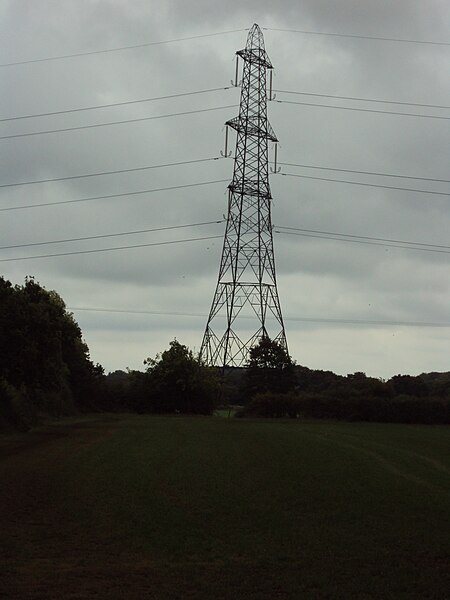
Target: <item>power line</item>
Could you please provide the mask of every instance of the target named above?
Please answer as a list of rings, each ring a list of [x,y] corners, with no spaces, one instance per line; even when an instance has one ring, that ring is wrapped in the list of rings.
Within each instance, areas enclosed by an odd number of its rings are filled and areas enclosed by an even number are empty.
[[[274,227],[277,229],[285,229],[295,231],[328,235],[348,237],[351,238],[357,238],[367,240],[372,240],[388,242],[392,242],[402,244],[407,244],[419,246],[425,246],[429,247],[450,249],[450,246],[446,245],[442,245],[410,241],[401,240],[386,238],[382,238],[370,236],[364,236],[326,231],[298,228],[287,226],[278,225]]]
[[[311,233],[301,233],[315,230],[276,226],[275,233],[280,234],[284,234],[347,242],[407,249],[414,250],[450,254],[450,250],[440,250],[436,248],[450,248],[449,246],[442,246],[430,244],[426,244],[430,248],[422,247],[407,246],[403,244],[415,244],[425,246],[424,244],[409,241],[392,244],[385,242],[392,241],[397,242],[397,240],[386,240],[382,243],[367,240],[383,240],[383,238],[372,238],[368,236],[357,236],[353,235],[329,232],[323,232],[317,231],[318,235]],[[59,253],[0,259],[0,262],[6,262],[77,255],[138,248],[198,241],[221,238],[221,235],[186,239],[124,246]],[[151,232],[214,224],[221,224],[223,220],[158,228],[136,231],[121,232],[117,233],[85,237],[50,241],[1,247],[0,250],[58,243],[79,241]],[[334,237],[336,236],[345,236],[348,238],[360,238],[358,239],[344,239],[344,237]],[[293,231],[280,231],[280,229],[288,229]],[[333,235],[323,235],[329,233]]]
[[[45,245],[83,241],[106,238],[124,236],[178,229],[203,226],[215,224],[220,224],[225,221],[222,219],[212,221],[178,225],[146,229],[138,230],[117,232],[108,234],[102,234],[84,237],[60,239],[47,241],[29,243],[6,246],[0,246],[0,250],[4,250]],[[425,248],[410,248],[417,250],[424,249],[430,251],[429,248],[447,249],[450,250],[450,246],[419,242],[369,236],[365,236],[326,231],[316,230],[277,225],[275,227],[277,233],[288,233],[292,231],[306,233],[320,234],[320,236],[339,236],[343,238],[351,238],[361,240],[368,240],[380,242],[391,242],[395,244],[407,244],[411,246],[421,246]],[[281,229],[290,231],[278,231]],[[335,238],[326,238],[324,239],[337,239]],[[376,244],[380,246],[386,244]],[[397,247],[405,247],[403,246],[394,246]]]
[[[318,177],[311,176],[298,174],[286,173],[279,173],[284,176],[303,178],[314,180],[333,182],[355,185],[378,188],[398,190],[403,191],[408,191],[416,193],[433,194],[433,195],[450,196],[450,193],[412,188],[408,188],[378,184],[365,183],[346,180]]]
[[[113,247],[97,249],[76,251],[61,253],[50,254],[29,256],[0,259],[0,262],[8,262],[24,260],[39,259],[45,258],[69,256],[85,254],[89,254],[121,250],[147,247],[168,245],[191,242],[222,238],[222,235],[218,235],[214,236],[209,236],[159,242],[132,245],[117,247]]]
[[[229,179],[219,180],[202,182],[173,186],[158,188],[142,190],[131,192],[126,192],[118,194],[113,194],[77,199],[43,203],[28,205],[23,205],[10,207],[0,208],[0,211],[6,211],[36,208],[57,205],[62,205],[82,202],[93,201],[104,199],[113,198],[132,196],[150,193],[165,191],[181,189],[206,185],[229,182]]]
[[[45,130],[34,132],[29,132],[25,133],[0,136],[0,140],[28,137],[32,136],[53,134],[55,133],[70,132],[78,130],[83,130],[115,125],[134,123],[158,119],[195,114],[227,109],[235,108],[235,105],[229,105],[223,106],[202,109],[197,109],[190,111],[186,111],[175,113],[130,119],[121,120],[103,123],[79,126],[49,130]]]
[[[395,242],[399,244],[412,244],[416,246],[431,246],[434,248],[450,248],[450,246],[445,246],[441,244],[427,244],[423,242],[414,242],[403,240],[396,240],[388,238],[381,238],[364,235],[355,235],[348,233],[337,233],[334,231],[319,231],[315,229],[301,229],[298,227],[288,227],[284,225],[277,225],[276,228],[281,229],[290,229],[294,231],[303,231],[309,233],[317,233],[333,235],[340,235],[345,237],[358,238],[365,240],[376,240],[382,242]]]
[[[393,42],[404,43],[424,44],[444,46],[449,46],[450,42],[443,42],[428,40],[407,39],[386,37],[372,36],[357,34],[347,34],[331,32],[323,32],[302,30],[298,30],[274,28],[263,28],[264,30],[273,31],[304,34],[309,35],[329,36],[336,37],[341,37],[358,39],[362,39]]]
[[[374,109],[350,107],[334,105],[326,105],[315,103],[299,102],[284,100],[279,100],[275,99],[274,102],[287,104],[307,106],[328,108],[333,109],[353,111],[359,112],[394,115],[399,116],[415,117],[435,119],[445,120],[449,120],[450,117],[437,115],[428,115],[416,113],[410,113],[394,111],[378,110]]]
[[[445,183],[450,183],[450,180],[446,179],[429,178],[420,176],[413,176],[407,175],[368,171],[364,171],[341,168],[333,168],[316,165],[300,164],[283,162],[279,162],[276,164],[285,166],[324,170],[330,171],[350,173],[361,174],[373,176],[389,177],[396,178],[409,179]]]
[[[97,105],[60,110],[50,112],[30,114],[3,118],[0,118],[0,122],[4,122],[9,121],[39,117],[43,117],[78,112],[108,108],[155,101],[182,97],[232,89],[234,89],[234,86],[226,86],[228,87],[211,88],[209,89],[173,94],[162,96],[147,98]]]
[[[101,123],[48,130],[45,130],[0,136],[0,140],[14,139],[19,138],[42,135],[48,135],[58,133],[63,133],[109,126],[142,122],[156,119],[176,117],[234,108],[234,105],[222,106],[174,113],[129,119],[120,120]],[[450,116],[428,115],[416,113],[409,113],[394,111],[390,111],[334,105],[325,105],[317,103],[298,102],[285,100],[274,100],[274,102],[294,105],[298,105],[360,112],[392,115],[446,120],[450,120]]]
[[[219,224],[225,221],[222,219],[213,221],[170,226],[147,229],[121,232],[74,238],[63,239],[38,242],[5,246],[0,246],[0,250],[46,245],[65,243],[107,238],[132,235],[147,233],[181,229],[184,228],[197,227],[214,224]]]
[[[11,62],[0,64],[0,67],[8,67],[27,64],[68,59],[72,58],[123,51],[172,43],[211,37],[247,31],[247,28],[239,29],[197,35],[143,43],[117,47],[52,56]],[[269,31],[275,31],[324,36],[342,37],[404,43],[410,43],[446,46],[450,45],[448,42],[442,42],[427,40],[420,40],[382,37],[352,34],[346,34],[331,32],[325,32],[271,28],[262,28]]]
[[[71,113],[122,106],[175,98],[227,90],[234,89],[234,86],[221,87],[166,95],[118,102],[59,110],[0,118],[0,122],[5,122],[32,118],[52,116]],[[450,109],[450,106],[437,105],[411,102],[375,99],[347,96],[324,94],[276,89],[275,92],[296,95],[309,96],[357,101],[410,106],[415,106],[440,109]]]
[[[390,104],[402,105],[409,106],[416,106],[429,108],[444,109],[450,109],[450,106],[437,105],[431,104],[418,103],[402,101],[385,100],[377,99],[335,95],[315,93],[304,92],[287,90],[283,90],[275,89],[274,92],[296,95],[310,96],[328,98],[347,100],[368,102]]]
[[[163,115],[158,115],[113,121],[102,123],[47,130],[0,136],[0,140],[14,139],[19,138],[42,135],[48,135],[58,133],[64,133],[81,130],[117,125],[134,123],[164,118],[169,118],[234,108],[234,105],[222,106],[167,114]],[[438,115],[428,115],[416,113],[410,113],[362,108],[333,105],[325,105],[317,103],[312,103],[283,100],[274,100],[274,102],[287,104],[343,110],[370,113],[436,119],[445,120],[449,120],[450,117]],[[65,112],[73,112],[70,110],[52,113],[57,114]],[[40,115],[28,115],[31,116],[45,116],[45,112]],[[88,110],[91,108],[83,108],[78,110]],[[26,116],[16,118],[27,118]],[[94,109],[100,107],[90,107]],[[2,119],[6,121],[12,119]],[[134,103],[130,100],[129,104]],[[118,105],[113,103],[111,106]]]
[[[170,167],[198,163],[219,160],[223,157],[218,157],[210,157],[199,159],[194,159],[186,161],[180,161],[155,165],[149,165],[141,167],[135,167],[131,168],[80,174],[76,175],[62,177],[11,183],[7,184],[1,184],[0,188],[27,185],[31,185],[51,182],[62,181],[108,175],[115,174],[134,172],[152,169]]]
[[[48,57],[18,61],[0,64],[0,67],[7,67],[42,62],[60,60],[71,58],[122,51],[171,43],[198,39],[246,31],[249,29],[235,29],[237,30],[232,30],[207,34],[202,34],[193,36],[177,38],[166,40],[157,41],[118,47],[89,51],[75,53]]]
[[[336,237],[324,235],[318,235],[307,233],[302,233],[290,231],[283,231],[275,230],[275,233],[279,234],[296,235],[294,236],[308,237],[320,239],[326,239],[345,242],[352,243],[356,243],[368,245],[385,246],[410,250],[414,250],[418,251],[440,253],[450,254],[450,250],[441,250],[430,248],[408,246],[399,244],[381,243],[373,241],[367,241],[363,239],[346,239],[342,237]],[[335,234],[338,236],[343,234]]]
[[[440,327],[445,328],[450,327],[450,323],[442,322],[395,321],[387,320],[351,319],[338,319],[314,317],[288,317],[283,320],[302,322],[340,324],[367,325],[365,324],[383,326],[387,325],[417,327]],[[101,308],[93,307],[66,307],[72,311],[82,311],[91,312],[129,314],[160,316],[175,316],[204,318],[208,315],[205,314],[182,312],[120,309]],[[254,318],[245,316],[242,318]]]
[[[0,188],[27,185],[31,185],[52,182],[62,181],[100,176],[133,172],[159,168],[163,168],[204,162],[221,160],[223,157],[217,156],[198,159],[153,165],[123,169],[81,174],[56,178],[51,178],[39,180],[35,180],[5,184],[0,184]],[[362,171],[347,169],[325,167],[317,165],[300,164],[296,163],[279,162],[280,165],[343,172],[401,178],[408,179],[413,179],[446,183],[450,183],[450,180],[397,174],[366,171]],[[18,207],[10,207],[12,208],[0,209],[1,210],[13,210]],[[301,177],[301,175],[295,174],[291,175]],[[339,180],[329,180],[333,182]],[[394,188],[398,190],[404,188]]]

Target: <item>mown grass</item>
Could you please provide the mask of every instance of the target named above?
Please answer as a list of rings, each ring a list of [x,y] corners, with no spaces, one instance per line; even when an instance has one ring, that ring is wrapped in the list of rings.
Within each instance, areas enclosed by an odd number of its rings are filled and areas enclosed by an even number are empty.
[[[28,437],[0,461],[0,509],[4,525],[0,541],[4,569],[0,577],[0,597],[38,600],[107,598],[111,600],[240,599],[449,599],[450,591],[450,429],[445,427],[237,420],[232,419],[136,416],[119,416],[47,428]]]

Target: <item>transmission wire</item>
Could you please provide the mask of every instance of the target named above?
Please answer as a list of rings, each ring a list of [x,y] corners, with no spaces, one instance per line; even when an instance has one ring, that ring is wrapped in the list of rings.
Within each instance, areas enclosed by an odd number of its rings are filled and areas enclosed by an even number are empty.
[[[450,249],[450,246],[446,245],[435,244],[411,241],[401,240],[386,238],[382,238],[370,236],[365,236],[350,234],[316,230],[299,228],[287,226],[277,225],[274,227],[277,229],[285,229],[295,231],[328,235],[333,235],[353,238],[357,238],[367,240],[374,240],[379,241],[392,242],[402,244],[408,244],[420,246],[425,246],[439,248],[443,248]]]
[[[107,238],[132,235],[170,230],[175,230],[185,228],[196,227],[214,224],[220,224],[224,222],[224,219],[212,221],[187,224],[185,224],[147,229],[121,232],[119,232],[108,234],[102,234],[90,236],[46,241],[12,245],[8,246],[0,246],[0,250],[46,245],[74,242]]]
[[[84,237],[72,238],[5,246],[0,246],[0,250],[62,243],[66,243],[113,237],[132,235],[160,231],[224,223],[224,218],[212,221],[178,225],[133,231],[125,231],[108,234],[103,234]],[[411,246],[420,246],[425,247],[426,252],[430,248],[450,249],[450,246],[437,244],[419,242],[376,237],[317,230],[316,230],[279,225],[274,226],[276,233],[288,233],[292,231],[306,233],[319,234],[327,239],[336,239],[334,238],[328,238],[325,236],[339,236],[343,238],[356,238],[362,240],[370,240],[380,242],[392,242],[396,244],[407,244]],[[411,248],[417,250],[421,250],[424,248]],[[290,231],[278,231],[282,229]],[[393,246],[396,247],[404,247],[402,246]]]
[[[302,30],[298,30],[275,28],[267,28],[263,27],[262,30],[303,34],[312,35],[342,37],[360,39],[395,42],[402,43],[428,44],[433,45],[450,46],[450,42],[443,42],[428,40],[407,39],[386,37],[372,36],[357,34],[347,34],[331,32],[322,32]]]
[[[446,109],[450,109],[450,106],[439,105],[399,101],[377,99],[356,97],[325,94],[304,92],[288,90],[284,90],[274,89],[274,92],[296,95],[310,96],[328,98],[358,101],[378,103],[389,104],[393,104],[411,106],[416,106],[429,108]]]
[[[76,175],[57,178],[51,178],[45,179],[11,183],[7,184],[1,184],[0,188],[27,185],[31,185],[58,181],[62,181],[85,178],[115,174],[134,172],[158,168],[162,168],[197,163],[212,161],[217,160],[221,160],[222,157],[219,156],[215,157],[210,157],[199,159],[195,159],[184,161],[180,161],[169,163],[165,163],[157,165],[149,165],[142,167],[136,167],[109,171],[105,171],[90,173],[85,173]]]
[[[289,231],[281,231],[274,229],[275,233],[320,239],[325,239],[339,241],[343,242],[364,244],[367,245],[384,246],[403,249],[420,251],[427,252],[450,254],[450,250],[441,250],[430,248],[421,248],[410,246],[396,244],[384,243],[379,243],[374,241],[370,241],[353,239],[346,239],[342,237],[335,237],[324,235],[319,235]],[[341,235],[340,233],[335,235]]]
[[[70,58],[115,52],[140,48],[177,42],[186,41],[203,38],[218,36],[233,33],[246,31],[249,29],[238,29],[221,32],[217,32],[208,34],[203,34],[192,36],[152,42],[148,42],[126,46],[82,52],[63,55],[39,58],[0,64],[0,67],[7,67],[42,62],[60,60]]]
[[[283,320],[291,321],[306,322],[332,323],[341,324],[361,324],[384,325],[406,326],[429,327],[440,327],[445,328],[450,327],[450,323],[427,322],[378,320],[360,319],[343,319],[304,317],[284,317]],[[67,309],[73,311],[101,312],[102,313],[118,313],[142,315],[167,316],[176,316],[206,318],[209,315],[206,314],[179,312],[139,310],[102,308],[92,307],[72,307],[68,306]],[[242,318],[254,318],[252,317],[242,316]],[[272,319],[269,315],[266,319]]]
[[[235,86],[227,86],[225,87],[213,88],[188,92],[172,94],[168,95],[148,98],[143,98],[135,100],[117,102],[113,103],[68,109],[60,110],[49,112],[15,116],[4,118],[0,118],[0,122],[2,122],[40,117],[52,116],[56,115],[93,110],[108,108],[148,102],[176,98],[200,94],[233,89]]]
[[[134,123],[158,119],[175,117],[227,109],[235,108],[235,105],[226,105],[228,106],[223,106],[201,109],[197,109],[190,111],[186,111],[161,115],[128,119],[102,123],[71,127],[51,130],[45,130],[34,132],[27,132],[25,133],[0,136],[0,140],[20,138],[41,135],[70,132],[78,130],[83,130],[116,125]]]
[[[84,250],[51,254],[26,256],[24,257],[17,257],[2,259],[0,259],[0,262],[8,262],[24,260],[40,259],[45,258],[58,257],[106,252],[129,249],[176,244],[190,242],[223,238],[222,234],[214,236],[209,236],[176,240],[157,242],[116,247],[102,248],[100,249]]]
[[[49,112],[28,114],[9,117],[0,118],[0,122],[4,122],[25,119],[51,116],[63,114],[108,108],[142,103],[188,96],[227,90],[236,88],[233,86],[225,86],[221,87],[166,95],[162,96],[146,98],[96,105],[59,110]],[[420,103],[376,99],[334,95],[275,89],[274,92],[297,95],[309,96],[357,101],[410,106],[416,106],[428,108],[445,109],[450,109],[450,106],[437,105]]]
[[[228,178],[222,180],[208,181],[189,184],[142,190],[131,192],[126,192],[117,194],[113,194],[77,199],[43,203],[28,205],[24,205],[0,208],[0,211],[7,211],[25,209],[30,209],[56,205],[62,205],[82,202],[93,201],[110,198],[114,198],[139,195],[150,193],[194,187],[213,184],[230,182]]]
[[[425,190],[412,188],[408,188],[378,184],[367,183],[344,180],[311,176],[298,174],[288,173],[279,173],[284,176],[301,178],[313,180],[332,182],[371,187],[404,191],[408,191],[416,193],[433,194],[433,195],[450,196],[450,193],[429,190]]]
[[[295,105],[309,106],[352,111],[368,113],[385,114],[389,115],[413,117],[426,118],[444,120],[450,120],[450,117],[437,115],[428,115],[416,113],[408,113],[404,112],[380,110],[365,108],[350,107],[334,105],[326,105],[315,103],[300,102],[274,99],[273,102]]]
[[[302,164],[282,162],[277,162],[278,165],[314,169],[349,173],[362,174],[366,175],[397,178],[408,179],[446,183],[450,183],[450,180],[446,179],[431,178],[419,176],[415,176],[369,171],[363,171],[350,169],[326,167],[317,165]],[[275,164],[272,160],[271,164]]]

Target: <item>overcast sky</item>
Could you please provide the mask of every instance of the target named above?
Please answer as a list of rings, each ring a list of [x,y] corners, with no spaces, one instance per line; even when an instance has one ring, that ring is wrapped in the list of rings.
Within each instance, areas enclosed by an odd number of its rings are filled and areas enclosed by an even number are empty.
[[[271,176],[274,225],[340,234],[441,245],[435,252],[318,238],[274,233],[278,284],[290,353],[299,364],[344,374],[361,371],[377,377],[450,370],[450,195],[449,174],[450,92],[450,5],[448,0],[309,0],[229,2],[165,0],[0,0],[0,18],[0,119],[228,87],[219,91],[100,109],[0,122],[0,137],[226,106],[214,111],[58,133],[0,139],[0,209],[232,179],[232,159],[19,186],[10,184],[216,157],[223,147],[223,123],[238,114],[239,90],[231,88],[235,51],[245,47],[246,31],[256,21],[264,30],[266,49],[275,68],[274,87],[278,90],[431,105],[443,108],[277,93],[277,100],[444,117],[440,119],[271,102],[268,116],[280,141],[279,160],[287,163],[406,176],[417,179],[362,174],[282,165],[282,174]],[[224,235],[224,223],[92,240],[0,250],[0,274],[18,285],[29,275],[61,295],[81,326],[93,360],[110,370],[143,367],[142,360],[164,350],[173,338],[199,350],[217,278],[222,240],[216,239],[32,260],[4,261],[11,258]],[[1,247],[222,220],[226,207],[226,182],[162,191],[0,212]],[[232,31],[219,35],[49,61],[12,63]],[[403,43],[392,41],[274,31],[278,29],[440,42],[445,44]],[[440,192],[434,194],[294,177],[290,174]],[[394,323],[390,324],[344,323],[349,320]],[[87,308],[133,312],[96,312]]]

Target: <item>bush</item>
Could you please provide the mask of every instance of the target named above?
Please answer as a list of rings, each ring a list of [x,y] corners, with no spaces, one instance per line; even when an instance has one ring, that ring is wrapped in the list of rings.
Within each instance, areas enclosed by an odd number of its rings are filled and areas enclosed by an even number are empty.
[[[28,431],[34,425],[38,424],[38,412],[28,391],[23,385],[18,389],[11,385],[3,379],[0,379],[0,422],[3,423],[3,429],[12,426],[20,431]]]
[[[300,416],[299,411],[298,395],[294,393],[285,393],[267,392],[262,394],[258,394],[245,406],[236,412],[235,416],[239,418],[249,417],[284,418],[297,418]]]
[[[175,340],[170,343],[170,348],[154,359],[147,359],[144,363],[148,365],[146,374],[136,374],[133,389],[135,396],[136,408],[139,412],[196,414],[209,415],[213,413],[217,391],[217,387],[214,370],[207,367],[185,346]]]
[[[345,396],[340,395],[305,393],[292,393],[286,394],[268,393],[255,396],[249,403],[236,414],[237,417],[298,418],[333,419],[353,422],[356,421],[415,424],[450,424],[450,401],[439,398],[422,398],[404,395],[394,397],[382,396],[371,396],[352,390]]]
[[[266,336],[262,336],[256,345],[250,349],[249,358],[242,380],[242,396],[252,399],[255,395],[268,393],[286,394],[294,389],[295,385],[295,377],[294,364],[286,349],[281,343]]]

